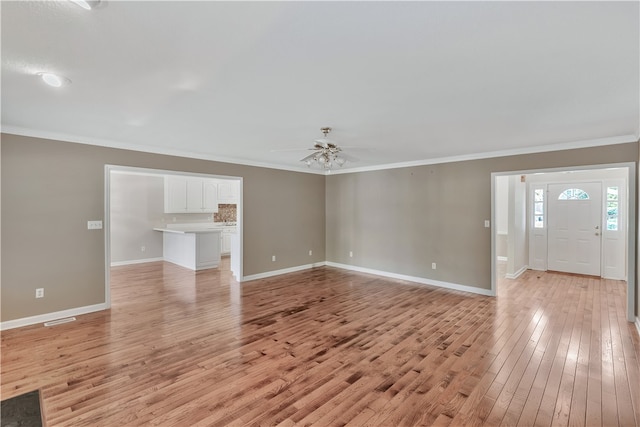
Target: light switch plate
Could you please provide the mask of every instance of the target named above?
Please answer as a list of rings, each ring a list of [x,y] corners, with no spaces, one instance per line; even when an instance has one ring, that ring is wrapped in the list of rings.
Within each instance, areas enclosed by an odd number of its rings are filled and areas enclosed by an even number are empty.
[[[490,228],[490,220],[485,220],[484,223],[484,227],[486,228]]]
[[[88,221],[87,224],[87,229],[91,230],[96,229],[101,229],[103,228],[102,221],[100,220],[96,220],[92,221]]]

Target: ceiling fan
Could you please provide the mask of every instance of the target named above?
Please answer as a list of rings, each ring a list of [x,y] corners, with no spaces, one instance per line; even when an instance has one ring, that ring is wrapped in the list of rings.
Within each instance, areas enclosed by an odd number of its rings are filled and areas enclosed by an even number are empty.
[[[315,151],[299,160],[304,163],[309,167],[318,166],[323,169],[329,170],[336,165],[341,167],[348,161],[353,162],[358,161],[358,159],[343,153],[341,148],[334,142],[326,138],[333,128],[324,126],[321,130],[324,136],[322,138],[314,140],[314,147],[307,150]],[[289,150],[274,150],[277,151],[291,151]]]

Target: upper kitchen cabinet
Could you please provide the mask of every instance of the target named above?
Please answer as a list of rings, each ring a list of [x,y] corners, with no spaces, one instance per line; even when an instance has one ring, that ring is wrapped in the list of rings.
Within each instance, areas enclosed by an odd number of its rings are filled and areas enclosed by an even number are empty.
[[[205,179],[202,184],[202,204],[203,212],[218,212],[218,203],[220,203],[218,195],[218,186],[215,180]]]
[[[225,204],[239,204],[239,182],[235,180],[217,180],[218,190],[218,203]]]
[[[186,200],[187,196],[186,177],[170,176],[164,176],[164,209],[165,213],[185,213],[187,210]]]
[[[194,177],[174,176],[165,176],[165,184],[164,189],[165,197],[164,201],[165,209],[165,213],[213,213],[218,212],[218,190],[215,180]]]

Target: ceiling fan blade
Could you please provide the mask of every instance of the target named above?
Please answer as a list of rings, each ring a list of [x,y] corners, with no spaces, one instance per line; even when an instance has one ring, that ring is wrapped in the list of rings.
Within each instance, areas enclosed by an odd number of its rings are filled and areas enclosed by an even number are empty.
[[[300,162],[304,162],[308,160],[310,160],[314,158],[314,155],[315,157],[317,153],[313,153],[309,155],[301,159],[300,158]]]
[[[317,145],[323,146],[321,147],[326,148],[331,144],[335,144],[334,142],[328,139],[324,138],[320,138],[313,141],[317,144],[315,145]]]
[[[270,152],[287,152],[305,150],[314,151],[298,161],[306,163],[309,165],[313,162],[317,162],[322,165],[326,169],[330,169],[334,164],[338,166],[343,166],[345,162],[357,162],[359,159],[350,155],[346,154],[341,150],[346,147],[341,147],[326,137],[331,129],[329,128],[322,128],[324,137],[314,140],[314,144],[312,148],[300,149],[296,148],[288,149],[278,149],[270,150]],[[351,147],[347,146],[346,148],[363,148],[361,147]]]

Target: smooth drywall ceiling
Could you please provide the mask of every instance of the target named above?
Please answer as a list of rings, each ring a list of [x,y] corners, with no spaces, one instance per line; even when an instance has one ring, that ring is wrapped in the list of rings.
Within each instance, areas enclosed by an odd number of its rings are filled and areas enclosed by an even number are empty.
[[[496,172],[523,171],[541,169],[632,162],[638,160],[638,142],[608,146],[569,150],[385,170],[328,176],[326,181],[327,203],[327,261],[392,273],[487,289],[491,289],[491,228],[484,228],[484,221],[491,218],[491,173]],[[430,267],[434,261],[438,267],[434,270]]]
[[[105,303],[105,230],[87,230],[87,221],[104,219],[105,201],[105,164],[239,177],[243,177],[244,275],[251,275],[323,261],[325,257],[325,177],[320,175],[222,163],[11,135],[2,133],[1,158],[2,252],[3,256],[1,300],[2,322],[96,304]],[[45,299],[34,299],[35,288],[45,287]],[[277,255],[277,262],[271,262],[272,255]]]

